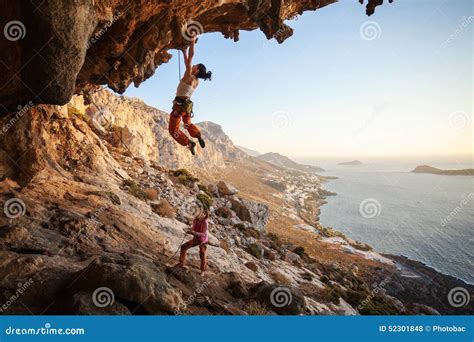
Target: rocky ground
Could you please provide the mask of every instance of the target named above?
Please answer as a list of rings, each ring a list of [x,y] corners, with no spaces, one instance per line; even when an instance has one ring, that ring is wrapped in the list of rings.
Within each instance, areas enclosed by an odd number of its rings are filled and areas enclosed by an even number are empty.
[[[448,291],[460,285],[472,293],[472,287],[412,261],[378,254],[369,247],[320,225],[314,217],[316,204],[326,196],[319,177],[283,169],[249,157],[238,151],[219,126],[206,122],[202,127],[209,144],[204,151],[213,163],[207,171],[195,164],[193,169],[172,167],[189,159],[188,151],[169,143],[162,112],[152,109],[141,102],[99,93],[95,104],[83,105],[78,97],[68,106],[37,106],[29,109],[8,133],[19,137],[15,144],[9,143],[8,136],[2,135],[0,195],[4,211],[0,223],[0,307],[2,314],[251,314],[450,314],[473,313],[472,304],[457,309],[448,302]],[[191,250],[188,269],[175,268],[179,246],[190,237],[187,233],[192,219],[200,207],[209,207],[211,211],[210,223],[209,270],[203,274],[198,271],[199,259],[197,250]],[[101,101],[102,107],[98,116],[96,105]]]

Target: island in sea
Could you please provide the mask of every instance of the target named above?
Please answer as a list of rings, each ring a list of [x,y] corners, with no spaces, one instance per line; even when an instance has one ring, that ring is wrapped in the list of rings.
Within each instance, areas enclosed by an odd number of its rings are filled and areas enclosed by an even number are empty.
[[[420,165],[422,166],[418,166],[413,170],[410,172],[417,173],[426,173],[440,175],[458,175],[473,176],[474,174],[474,169],[466,169],[448,170],[444,170],[433,167],[426,165]]]
[[[357,160],[352,160],[354,161],[344,162],[339,163],[336,165],[351,165],[349,166],[361,165],[362,163],[361,161]]]

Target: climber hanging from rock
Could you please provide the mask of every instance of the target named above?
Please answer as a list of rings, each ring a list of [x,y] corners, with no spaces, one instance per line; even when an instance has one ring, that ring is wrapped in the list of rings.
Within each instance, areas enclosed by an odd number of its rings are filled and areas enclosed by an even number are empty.
[[[186,69],[184,74],[179,83],[173,105],[172,111],[170,115],[169,126],[169,132],[178,143],[189,148],[192,154],[195,155],[195,151],[196,143],[188,138],[180,129],[181,120],[192,138],[197,138],[201,147],[205,148],[205,143],[201,135],[199,128],[191,122],[193,111],[193,103],[191,100],[191,96],[199,84],[199,79],[211,80],[212,72],[208,71],[203,64],[192,65],[192,61],[194,54],[195,45],[197,41],[196,36],[192,39],[188,52],[186,48],[182,50]]]

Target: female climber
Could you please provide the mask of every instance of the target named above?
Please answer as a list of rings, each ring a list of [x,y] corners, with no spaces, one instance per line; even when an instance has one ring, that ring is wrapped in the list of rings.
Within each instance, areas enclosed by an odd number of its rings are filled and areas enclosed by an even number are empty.
[[[194,54],[194,50],[196,42],[195,36],[192,40],[188,52],[186,48],[182,50],[185,62],[186,70],[178,86],[169,122],[169,132],[178,143],[189,148],[192,154],[195,155],[195,149],[196,143],[188,138],[180,129],[180,123],[182,118],[185,127],[191,136],[198,139],[201,148],[205,148],[205,143],[201,136],[201,132],[197,126],[191,123],[191,119],[193,111],[193,103],[190,98],[199,84],[199,79],[211,80],[212,72],[206,70],[206,67],[202,64],[191,65]]]
[[[206,272],[207,266],[207,257],[206,255],[208,239],[208,222],[207,220],[209,215],[208,210],[202,209],[198,215],[194,218],[192,229],[193,239],[185,243],[181,247],[181,251],[180,255],[179,262],[175,267],[183,267],[185,266],[187,250],[195,246],[199,246],[199,253],[201,262],[200,267],[202,273]]]

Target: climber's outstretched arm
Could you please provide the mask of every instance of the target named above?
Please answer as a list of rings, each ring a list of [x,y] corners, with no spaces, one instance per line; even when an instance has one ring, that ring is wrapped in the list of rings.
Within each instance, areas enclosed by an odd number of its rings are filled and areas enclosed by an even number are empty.
[[[185,66],[186,66],[186,70],[185,72],[186,76],[190,77],[191,76],[192,68],[192,60],[194,56],[196,38],[193,38],[189,47],[189,50],[185,48],[183,51]]]

